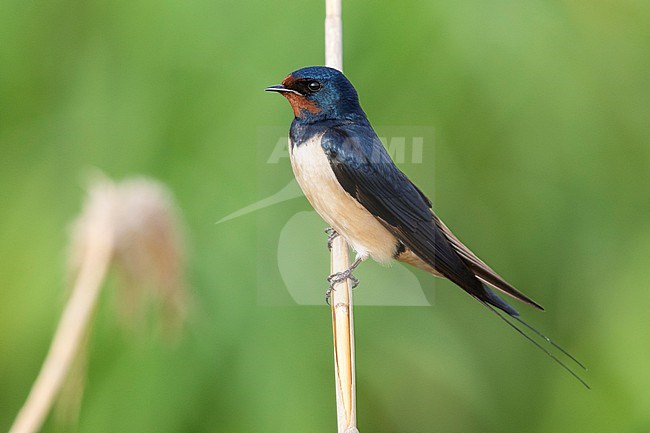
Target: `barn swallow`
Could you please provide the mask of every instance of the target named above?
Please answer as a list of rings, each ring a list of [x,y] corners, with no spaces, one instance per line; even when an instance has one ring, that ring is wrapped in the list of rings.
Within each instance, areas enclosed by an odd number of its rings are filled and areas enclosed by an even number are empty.
[[[278,85],[268,87],[264,90],[282,94],[290,103],[294,116],[290,129],[289,150],[291,165],[295,176],[306,197],[316,211],[356,252],[356,259],[347,271],[329,276],[331,286],[345,278],[354,278],[351,273],[360,263],[369,257],[383,264],[396,260],[414,266],[438,277],[447,278],[496,314],[555,360],[583,383],[578,376],[550,352],[537,343],[506,317],[515,319],[531,330],[582,366],[578,361],[546,337],[521,320],[518,312],[495,293],[492,288],[543,311],[541,306],[511,285],[465,246],[433,212],[431,200],[397,168],[372,127],[360,105],[357,92],[348,79],[337,69],[315,66],[300,69],[291,73]],[[500,314],[495,308],[507,314]]]

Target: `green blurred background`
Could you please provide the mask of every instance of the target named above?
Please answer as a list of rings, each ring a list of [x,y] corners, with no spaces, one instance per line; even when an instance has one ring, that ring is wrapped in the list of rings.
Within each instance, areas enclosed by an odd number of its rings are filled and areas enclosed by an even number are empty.
[[[650,432],[650,25],[650,1],[481,1],[344,3],[344,64],[371,121],[377,125],[426,125],[436,129],[435,143],[422,163],[404,170],[435,199],[435,209],[462,239],[514,284],[546,307],[545,314],[520,305],[523,316],[587,363],[590,392],[450,283],[438,282],[433,308],[361,307],[356,310],[359,431],[363,432]],[[265,196],[259,189],[257,157],[260,127],[289,127],[291,112],[285,100],[261,91],[298,67],[323,63],[323,2],[125,1],[3,1],[0,10],[0,345],[0,430],[6,431],[25,398],[38,371],[64,303],[66,248],[69,225],[82,206],[85,169],[94,165],[117,179],[140,173],[163,180],[175,194],[188,228],[193,306],[183,337],[174,344],[125,331],[114,320],[112,286],[104,293],[92,336],[87,387],[76,432],[329,432],[335,429],[330,316],[326,306],[269,306],[258,303],[260,265],[255,262],[259,221],[274,217],[274,209],[216,225],[218,219]],[[324,291],[325,263],[320,275],[305,275],[305,284]],[[278,205],[309,209],[304,198]],[[49,418],[43,431],[64,431]]]

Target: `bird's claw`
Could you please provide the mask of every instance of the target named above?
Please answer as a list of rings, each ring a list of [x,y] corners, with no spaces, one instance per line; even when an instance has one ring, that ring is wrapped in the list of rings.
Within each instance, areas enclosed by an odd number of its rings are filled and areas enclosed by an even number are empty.
[[[325,232],[328,236],[327,242],[328,250],[331,251],[332,249],[332,244],[335,238],[339,236],[339,234],[331,227],[329,227],[324,230]]]
[[[325,293],[325,302],[326,302],[328,306],[332,305],[330,304],[331,294],[333,290],[332,288],[328,288],[326,292]]]
[[[334,286],[349,278],[352,283],[352,288],[356,288],[359,283],[359,279],[354,276],[351,269],[342,272],[338,272],[331,275],[326,279],[330,284],[329,290],[334,290]]]
[[[357,257],[350,267],[344,271],[334,273],[328,276],[327,280],[330,285],[325,294],[325,300],[328,305],[330,305],[331,294],[335,289],[335,285],[339,284],[347,279],[351,280],[351,288],[354,289],[359,285],[359,279],[352,274],[358,265],[363,261],[365,257]],[[331,251],[333,240],[340,235],[332,228],[330,227],[324,230],[328,235],[328,247]]]
[[[334,286],[342,282],[348,278],[352,284],[351,288],[353,289],[357,287],[359,283],[359,279],[355,277],[352,273],[352,269],[347,270],[342,272],[338,272],[331,275],[326,279],[330,285],[325,294],[325,300],[328,305],[330,305],[331,293],[335,290]]]

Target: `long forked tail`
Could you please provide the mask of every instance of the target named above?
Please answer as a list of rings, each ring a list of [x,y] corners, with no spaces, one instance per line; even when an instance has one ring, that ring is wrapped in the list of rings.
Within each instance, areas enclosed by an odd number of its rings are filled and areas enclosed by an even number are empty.
[[[507,316],[502,313],[487,302],[479,299],[480,302],[518,333],[553,360],[557,364],[571,375],[588,389],[592,388],[573,370],[563,362],[554,354],[549,350],[536,341],[510,320],[514,320],[521,324],[566,356],[577,365],[586,371],[588,369],[572,355],[545,335],[521,319],[517,314],[513,315],[506,311]]]

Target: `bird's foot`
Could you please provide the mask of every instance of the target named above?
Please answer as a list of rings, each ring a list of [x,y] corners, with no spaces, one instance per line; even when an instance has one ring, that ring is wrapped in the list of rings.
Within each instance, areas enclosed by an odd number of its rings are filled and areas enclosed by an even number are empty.
[[[331,251],[332,249],[332,244],[335,238],[339,236],[339,234],[331,227],[329,227],[324,230],[325,232],[328,236],[327,242],[328,250]]]
[[[330,284],[330,290],[334,290],[335,285],[340,283],[349,278],[352,283],[352,288],[356,288],[359,284],[359,280],[352,274],[353,269],[347,269],[346,271],[334,273],[327,278],[327,280]]]
[[[335,285],[340,283],[347,279],[351,281],[352,285],[352,289],[356,288],[359,283],[359,279],[355,277],[352,273],[354,269],[353,267],[342,272],[338,272],[331,275],[326,279],[330,284],[325,294],[325,300],[328,305],[330,305],[331,294],[335,289]]]

